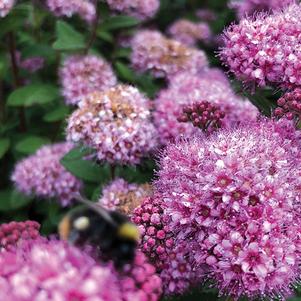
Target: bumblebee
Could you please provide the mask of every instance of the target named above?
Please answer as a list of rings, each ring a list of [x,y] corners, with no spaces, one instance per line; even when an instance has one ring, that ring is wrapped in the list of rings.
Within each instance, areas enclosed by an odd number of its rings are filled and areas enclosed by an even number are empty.
[[[139,230],[134,224],[129,221],[127,217],[116,211],[109,211],[98,205],[80,197],[77,200],[84,204],[84,208],[81,209],[68,214],[63,218],[59,225],[59,232],[60,238],[68,241],[78,246],[90,245],[96,250],[97,254],[102,260],[107,261],[112,260],[116,267],[122,267],[124,264],[129,263],[134,259],[135,253],[139,240]]]

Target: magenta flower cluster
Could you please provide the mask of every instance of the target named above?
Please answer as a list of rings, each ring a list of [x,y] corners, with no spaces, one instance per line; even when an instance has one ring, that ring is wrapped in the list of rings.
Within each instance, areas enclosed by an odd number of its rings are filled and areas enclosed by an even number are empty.
[[[96,150],[98,160],[104,160],[110,163],[133,164],[139,163],[142,157],[153,151],[157,144],[156,131],[150,119],[150,101],[135,88],[131,86],[122,85],[118,85],[104,92],[92,93],[79,103],[79,107],[69,118],[67,130],[67,139],[75,143],[82,143]]]
[[[131,57],[133,68],[140,72],[150,71],[155,77],[166,77],[170,78],[178,73],[182,71],[186,71],[192,74],[198,73],[208,66],[206,55],[202,50],[191,48],[175,40],[169,39],[164,36],[158,31],[146,30],[140,30],[134,37],[131,43],[133,51]]]
[[[118,271],[111,265],[106,265],[96,262],[87,254],[72,246],[60,241],[54,240],[49,241],[45,240],[36,240],[29,245],[27,244],[14,250],[1,253],[0,260],[0,299],[9,301],[54,300],[81,300],[94,301],[98,300],[107,301],[131,301],[135,300],[144,301],[154,301],[158,300],[161,292],[161,282],[158,276],[156,276],[154,267],[147,263],[143,254],[138,253],[134,262],[132,265],[127,265],[122,271]]]
[[[38,239],[40,236],[39,232],[40,224],[34,221],[29,220],[22,222],[15,222],[5,223],[0,225],[0,250],[3,251],[3,249],[10,250],[16,248],[20,244],[25,241]]]
[[[235,300],[244,295],[249,298],[262,297],[284,299],[291,291],[292,286],[300,275],[300,182],[299,178],[300,170],[299,140],[293,135],[294,129],[285,122],[286,129],[283,128],[281,122],[262,122],[252,126],[220,131],[208,137],[200,136],[168,146],[161,159],[161,168],[158,173],[159,177],[155,184],[155,191],[157,198],[161,199],[164,219],[168,219],[168,229],[173,232],[166,237],[175,241],[177,246],[184,244],[186,251],[180,255],[193,269],[191,284],[195,283],[196,277],[199,283],[208,278],[216,282],[221,293],[231,297]]]
[[[2,17],[2,18],[6,16],[11,10],[15,4],[15,0],[0,0],[0,17]]]
[[[62,16],[71,17],[75,14],[77,14],[84,20],[90,23],[91,22],[95,19],[96,15],[96,9],[94,4],[92,0],[67,0],[69,1],[63,0],[47,0],[47,5],[50,11],[57,16]]]
[[[110,210],[117,210],[125,214],[130,215],[132,214],[133,210],[141,204],[144,198],[151,194],[151,186],[147,184],[143,184],[129,183],[121,178],[117,178],[109,184],[103,188],[102,192],[102,196],[100,197],[99,202],[102,206]]]
[[[34,154],[18,162],[11,177],[12,180],[19,191],[27,195],[33,195],[40,198],[53,198],[58,201],[64,206],[70,204],[75,195],[79,193],[81,188],[81,182],[65,169],[60,163],[60,159],[72,148],[72,143],[59,143],[52,145],[47,145],[42,147]]]
[[[176,21],[169,27],[168,32],[171,36],[174,39],[179,41],[180,42],[189,46],[195,46],[199,42],[209,42],[210,39],[212,34],[210,28],[207,23],[202,22],[196,23],[183,19],[179,19],[181,20]]]
[[[151,18],[156,14],[160,6],[160,1],[158,0],[147,0],[149,1],[141,0],[137,0],[133,1],[129,0],[106,0],[111,9],[125,14],[130,15],[139,19],[139,20],[143,20]]]
[[[198,76],[184,73],[178,75],[173,78],[168,88],[160,91],[159,95],[155,100],[154,123],[159,134],[160,141],[163,145],[181,136],[188,137],[200,131],[189,123],[182,123],[177,120],[182,114],[184,106],[190,105],[196,102],[202,101],[206,101],[213,105],[217,106],[226,114],[222,121],[221,126],[229,128],[241,124],[245,124],[256,121],[258,114],[258,110],[249,102],[242,99],[234,94],[227,79],[215,70],[204,72]]]
[[[267,12],[283,8],[288,5],[295,1],[292,0],[232,0],[229,5],[230,7],[235,9],[239,18],[243,18],[248,15],[252,15],[255,13],[263,12]]]
[[[62,86],[62,93],[65,98],[65,103],[74,105],[77,104],[90,93],[97,91],[103,91],[117,84],[117,79],[110,65],[103,59],[97,56],[93,55],[79,56],[81,55],[74,55],[67,58],[64,62],[59,73]]]
[[[230,26],[225,32],[224,37],[224,42],[225,46],[221,50],[220,55],[225,64],[237,78],[248,84],[256,84],[260,86],[273,85],[281,87],[286,89],[301,86],[301,79],[299,71],[301,65],[300,61],[301,53],[299,47],[301,28],[300,15],[301,17],[301,5],[293,4],[281,11],[277,11],[271,15],[259,15],[252,19],[248,18],[241,20],[239,24]]]

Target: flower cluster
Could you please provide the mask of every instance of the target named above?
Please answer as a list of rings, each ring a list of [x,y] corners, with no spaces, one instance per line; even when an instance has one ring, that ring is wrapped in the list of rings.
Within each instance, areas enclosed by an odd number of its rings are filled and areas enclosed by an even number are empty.
[[[60,163],[60,159],[72,148],[72,144],[68,143],[58,143],[53,145],[46,145],[41,148],[34,154],[18,162],[11,177],[18,190],[28,195],[32,194],[38,197],[45,198],[55,198],[64,206],[69,204],[72,200],[75,194],[78,194],[81,188],[81,182],[65,169]]]
[[[193,282],[196,277],[195,271],[192,269],[192,265],[187,262],[186,258],[189,251],[185,248],[185,244],[175,244],[173,237],[174,235],[169,227],[170,217],[164,214],[162,206],[162,200],[155,196],[150,198],[146,198],[141,205],[135,209],[131,219],[139,228],[141,235],[140,247],[143,252],[155,266],[158,274],[162,280],[163,288],[165,295],[184,293],[187,289],[193,285]]]
[[[222,119],[225,117],[225,113],[219,109],[216,105],[213,105],[206,101],[199,101],[201,102],[196,102],[190,105],[183,106],[183,112],[178,118],[178,122],[191,122],[194,126],[199,128],[208,132],[209,128],[213,130],[221,127],[222,123]]]
[[[40,224],[34,221],[27,221],[23,222],[11,222],[7,224],[1,224],[0,227],[0,250],[4,249],[9,250],[14,248],[25,240],[34,240],[40,237],[39,233],[40,225]]]
[[[146,262],[144,255],[138,253],[135,260],[132,265],[127,265],[122,271],[118,271],[111,265],[105,265],[96,262],[87,254],[72,246],[70,246],[63,242],[54,240],[49,241],[42,240],[11,251],[1,253],[0,260],[1,265],[0,272],[0,299],[9,301],[14,300],[28,301],[33,300],[84,300],[91,301],[95,300],[112,301],[130,301],[134,300],[141,301],[155,301],[159,299],[161,288],[161,282],[158,276],[154,275],[154,268]]]
[[[243,18],[247,15],[251,15],[255,13],[266,11],[274,10],[282,8],[292,3],[294,1],[292,0],[232,0],[230,3],[230,7],[235,9],[239,18]]]
[[[87,55],[85,56],[75,55],[67,58],[64,62],[60,70],[60,77],[63,89],[62,93],[67,104],[77,104],[90,93],[97,91],[103,91],[117,84],[117,79],[110,65],[103,59],[94,55]]]
[[[106,0],[111,9],[120,12],[133,16],[139,19],[139,20],[143,20],[151,18],[156,14],[160,6],[160,1],[158,0],[150,0],[146,1],[142,0],[134,0],[136,1],[126,0],[121,1],[119,0]]]
[[[288,92],[281,97],[277,102],[278,106],[274,111],[275,116],[278,117],[284,117],[290,120],[296,119],[295,120],[299,121],[301,116],[301,88],[297,88],[291,92]]]
[[[2,18],[6,16],[11,10],[15,4],[15,0],[0,0],[0,17],[2,17]]]
[[[301,53],[299,45],[301,26],[300,18],[301,14],[301,5],[293,4],[288,7],[271,15],[259,15],[253,19],[244,19],[237,25],[232,25],[225,31],[224,38],[225,47],[221,49],[220,56],[224,62],[235,75],[239,79],[249,84],[256,84],[260,86],[270,85],[275,85],[284,88],[291,88],[301,86],[301,78],[299,74]]]
[[[227,80],[216,71],[211,72],[205,72],[199,76],[183,73],[174,77],[167,89],[161,91],[155,102],[154,122],[158,131],[161,143],[164,144],[182,135],[188,137],[199,131],[192,124],[179,122],[178,118],[182,115],[183,107],[201,101],[206,101],[213,105],[218,106],[225,114],[225,118],[222,119],[221,127],[232,127],[242,123],[249,123],[257,120],[258,111],[249,101],[244,101],[234,94]]]
[[[242,296],[250,298],[263,297],[283,299],[290,292],[291,286],[300,275],[300,187],[299,177],[301,164],[299,152],[300,144],[288,138],[285,129],[282,133],[276,129],[282,124],[263,121],[255,125],[228,130],[222,130],[208,137],[200,136],[168,146],[161,159],[161,166],[155,186],[155,192],[162,200],[164,212],[170,219],[168,224],[173,233],[176,245],[183,243],[190,251],[186,262],[192,263],[194,270],[201,269],[198,275],[199,283],[204,276],[216,282],[220,291],[235,300]]]
[[[104,92],[98,92],[90,94],[79,103],[79,107],[69,118],[67,130],[67,139],[76,143],[81,142],[97,151],[97,156],[98,160],[105,160],[110,163],[133,164],[139,163],[142,157],[146,155],[155,148],[157,143],[156,136],[156,131],[150,120],[149,100],[142,95],[136,88],[124,85],[119,85]]]
[[[209,9],[204,8],[202,9],[198,9],[196,13],[197,17],[204,21],[210,22],[211,21],[215,21],[217,18],[217,16],[214,11]]]
[[[91,22],[95,19],[96,15],[96,9],[94,4],[92,0],[67,0],[69,1],[61,0],[47,0],[47,5],[50,11],[52,12],[57,16],[62,16],[71,17],[75,14],[77,14],[84,20],[90,23]]]
[[[197,73],[206,68],[208,64],[206,56],[204,52],[187,46],[175,40],[165,38],[159,31],[143,30],[136,34],[131,43],[133,50],[131,58],[132,64],[135,69],[141,72],[150,71],[156,77],[167,77],[169,78],[182,71],[186,71],[192,73]]]
[[[34,73],[44,67],[45,60],[43,57],[37,56],[29,57],[22,60],[21,55],[22,54],[18,51],[16,51],[15,54],[16,60],[19,67],[31,73]]]
[[[182,19],[180,19],[171,25],[168,31],[172,38],[179,41],[180,42],[189,46],[195,46],[198,42],[202,41],[203,42],[207,42],[210,40],[211,36],[211,32],[210,28],[207,23],[202,22],[198,23],[195,23],[188,20]]]
[[[140,185],[133,183],[130,184],[123,179],[117,178],[108,185],[102,189],[102,195],[99,200],[100,204],[104,207],[111,210],[117,210],[127,215],[131,215],[134,209],[139,206],[142,202],[144,198],[151,194],[151,186],[148,184],[144,184]]]

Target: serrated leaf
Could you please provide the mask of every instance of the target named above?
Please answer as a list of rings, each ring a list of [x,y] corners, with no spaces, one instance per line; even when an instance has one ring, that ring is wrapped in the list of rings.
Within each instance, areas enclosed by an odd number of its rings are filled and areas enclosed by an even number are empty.
[[[86,47],[83,35],[77,31],[69,24],[63,21],[57,21],[56,26],[56,31],[57,39],[53,44],[53,49],[58,50],[76,50],[83,49]]]
[[[6,103],[10,106],[23,106],[28,107],[36,104],[40,104],[40,105],[48,103],[56,99],[59,95],[58,90],[55,86],[48,84],[31,84],[24,87],[17,89],[10,94]]]
[[[4,139],[0,139],[0,160],[3,157],[8,150],[10,145],[10,140],[7,138],[2,138]]]
[[[100,29],[103,31],[109,31],[113,30],[124,29],[130,27],[137,26],[140,22],[139,20],[133,17],[129,16],[125,16],[119,15],[121,16],[115,16],[111,17],[103,22],[104,23],[100,24]]]
[[[20,152],[24,154],[31,154],[33,153],[42,146],[49,143],[50,141],[48,138],[36,136],[28,136],[23,139],[16,144],[15,149]]]
[[[68,107],[64,106],[62,106],[50,112],[45,115],[44,114],[43,120],[47,122],[54,122],[59,121],[65,119],[69,112],[69,111]]]

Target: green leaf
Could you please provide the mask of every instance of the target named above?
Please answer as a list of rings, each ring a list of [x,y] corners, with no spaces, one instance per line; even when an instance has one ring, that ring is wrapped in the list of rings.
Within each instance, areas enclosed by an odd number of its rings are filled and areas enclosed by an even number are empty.
[[[26,154],[31,154],[33,153],[42,146],[49,143],[50,142],[48,138],[41,137],[37,136],[28,136],[23,139],[16,144],[15,149],[20,152]]]
[[[140,22],[139,20],[133,17],[129,16],[125,16],[119,15],[121,16],[115,16],[111,17],[103,22],[100,26],[101,31],[108,31],[121,29],[125,29],[125,28],[137,26]]]
[[[10,206],[11,210],[14,210],[22,208],[26,206],[30,203],[32,202],[32,198],[29,197],[24,195],[19,192],[15,190],[14,189],[11,193],[10,198]]]
[[[45,115],[44,114],[43,120],[47,122],[54,122],[59,121],[65,119],[69,112],[69,111],[68,107],[64,106],[60,106],[62,107],[59,107],[54,110],[49,112]]]
[[[69,24],[63,21],[57,21],[56,25],[56,29],[57,39],[53,44],[53,48],[56,50],[76,50],[83,49],[86,47],[83,35],[77,31]]]
[[[9,211],[10,209],[10,202],[11,190],[3,190],[5,191],[0,191],[0,211]]]
[[[99,30],[97,32],[97,37],[98,37],[103,40],[107,42],[112,43],[114,42],[114,38],[113,35],[112,35],[109,33],[105,31]]]
[[[10,145],[10,140],[7,138],[2,138],[4,139],[0,139],[0,160],[3,157],[8,150]]]
[[[90,148],[85,150],[79,147],[78,148],[73,149],[62,158],[60,162],[64,167],[76,177],[89,182],[100,183],[107,182],[109,178],[109,170],[107,166],[100,166],[93,162],[82,158],[87,155],[92,153]]]
[[[116,70],[119,77],[123,80],[131,82],[135,82],[136,78],[135,74],[129,67],[122,63],[118,61],[117,61],[115,65]]]
[[[6,103],[10,106],[23,106],[28,107],[36,104],[40,104],[40,105],[48,103],[56,99],[59,95],[58,90],[55,86],[48,84],[31,84],[24,87],[17,89],[10,94]]]

